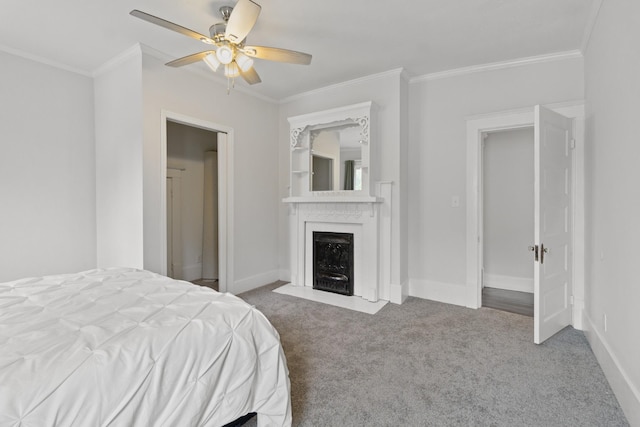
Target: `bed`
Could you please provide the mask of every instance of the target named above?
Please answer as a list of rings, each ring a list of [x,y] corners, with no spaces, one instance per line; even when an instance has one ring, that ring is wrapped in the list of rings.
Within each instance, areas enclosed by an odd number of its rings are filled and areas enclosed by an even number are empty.
[[[223,426],[249,413],[256,412],[258,426],[286,426],[291,424],[290,387],[287,365],[278,334],[262,313],[239,298],[142,270],[115,268],[93,270],[79,273],[24,279],[0,284],[0,426]]]

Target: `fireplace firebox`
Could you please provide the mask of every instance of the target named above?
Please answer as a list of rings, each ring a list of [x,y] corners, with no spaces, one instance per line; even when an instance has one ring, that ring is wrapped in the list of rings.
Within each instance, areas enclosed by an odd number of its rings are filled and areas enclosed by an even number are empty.
[[[354,283],[353,276],[354,266],[353,233],[347,233],[323,232],[313,231],[313,288],[350,296],[354,294]]]

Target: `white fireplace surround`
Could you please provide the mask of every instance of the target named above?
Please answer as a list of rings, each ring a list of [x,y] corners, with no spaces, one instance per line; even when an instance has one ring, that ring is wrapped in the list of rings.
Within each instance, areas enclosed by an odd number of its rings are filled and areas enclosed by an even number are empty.
[[[388,301],[401,303],[401,296],[391,292],[391,230],[392,182],[375,182],[379,162],[375,136],[375,121],[371,116],[375,109],[372,101],[287,118],[290,124],[290,179],[289,196],[282,201],[290,205],[290,250],[291,284],[295,286],[313,287],[313,231],[350,233],[354,235],[353,247],[354,255],[354,296],[340,296],[344,298],[361,298],[369,302]],[[315,133],[342,128],[345,124],[358,127],[361,162],[361,189],[330,191],[312,191],[312,177],[314,173],[310,168],[312,155],[315,150],[313,143]],[[346,142],[344,148],[352,148]]]
[[[391,212],[390,208],[392,183],[386,182],[376,184],[379,196],[365,199],[361,197],[347,197],[324,199],[322,197],[306,199],[284,200],[290,204],[290,234],[291,284],[299,286],[313,287],[313,231],[326,232],[353,233],[354,238],[353,244],[354,256],[354,296],[373,302],[380,300],[390,301],[390,269],[391,261],[390,248]]]

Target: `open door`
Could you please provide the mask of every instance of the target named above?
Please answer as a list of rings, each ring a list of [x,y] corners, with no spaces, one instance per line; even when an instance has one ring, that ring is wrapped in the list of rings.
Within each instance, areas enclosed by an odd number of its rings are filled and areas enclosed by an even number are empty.
[[[534,343],[541,343],[571,323],[572,257],[572,146],[573,142],[572,127],[572,120],[540,106],[535,106],[534,152],[535,172],[534,194],[535,200],[534,250],[535,254],[534,281]]]

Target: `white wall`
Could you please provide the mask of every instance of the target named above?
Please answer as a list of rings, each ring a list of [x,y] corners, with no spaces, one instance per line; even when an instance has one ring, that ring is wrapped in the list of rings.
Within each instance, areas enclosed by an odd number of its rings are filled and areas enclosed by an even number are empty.
[[[202,266],[204,223],[204,151],[215,151],[217,144],[217,136],[215,132],[170,122],[167,127],[167,168],[183,169],[181,176],[181,189],[182,255],[183,267],[182,276],[183,280],[194,280],[202,278]]]
[[[140,125],[142,118],[141,52],[139,46],[134,46],[99,70],[94,79],[95,107],[96,187],[97,237],[97,262],[99,267],[128,267],[143,268],[143,254],[142,153],[142,130]]]
[[[410,85],[410,129],[411,137],[409,149],[410,168],[409,172],[411,213],[409,224],[409,260],[410,294],[464,305],[466,301],[466,208],[464,202],[466,191],[466,118],[493,112],[532,107],[536,104],[547,104],[583,99],[583,59],[576,57],[565,59],[465,74],[413,80]],[[460,207],[451,208],[451,196],[460,196]]]
[[[0,52],[0,146],[0,194],[1,198],[0,219],[0,282],[24,277],[84,270],[96,267],[95,164],[92,78],[84,76],[5,53]]]
[[[232,196],[234,205],[233,227],[235,271],[235,283],[229,285],[229,291],[237,293],[278,279],[278,253],[274,250],[278,241],[277,229],[279,200],[277,186],[278,180],[277,105],[245,94],[233,88],[228,95],[225,86],[205,76],[185,69],[176,69],[164,66],[164,61],[145,53],[143,57],[143,65],[144,195],[144,267],[159,272],[165,256],[160,239],[162,229],[159,212],[166,208],[162,205],[161,134],[162,124],[161,115],[163,110],[234,128],[234,187]]]
[[[638,188],[640,181],[640,142],[637,123],[640,114],[640,56],[637,51],[640,38],[640,3],[636,0],[604,0],[585,54],[585,77],[587,117],[586,139],[587,215],[586,223],[587,233],[587,273],[585,324],[588,330],[588,338],[631,425],[640,425],[640,289],[638,275],[638,243],[640,239],[640,200]]]
[[[483,148],[483,234],[484,286],[528,292],[533,292],[533,254],[526,249],[534,242],[534,137],[533,127],[506,131],[492,132],[485,137]]]
[[[400,167],[407,161],[402,159],[403,146],[407,145],[407,134],[400,128],[403,121],[402,114],[405,110],[406,94],[403,88],[406,84],[405,78],[399,69],[391,72],[375,75],[306,93],[284,100],[280,106],[279,123],[280,168],[279,191],[280,200],[288,197],[289,175],[290,133],[288,117],[320,111],[373,100],[376,107],[371,118],[372,148],[378,158],[385,160],[379,162],[380,168],[370,170],[374,181],[393,181],[393,197],[397,202],[393,204],[391,215],[392,238],[391,289],[398,294],[406,294],[406,269],[402,269],[404,261],[402,257],[406,250],[406,211],[406,203],[402,202],[406,196],[406,183],[403,178],[405,171]],[[280,228],[279,259],[282,280],[290,280],[289,265],[288,206],[280,202]]]

